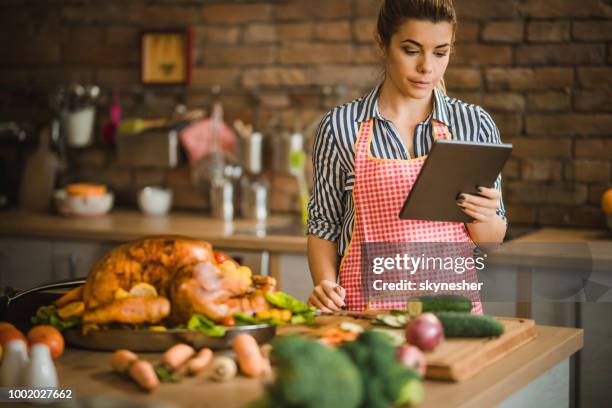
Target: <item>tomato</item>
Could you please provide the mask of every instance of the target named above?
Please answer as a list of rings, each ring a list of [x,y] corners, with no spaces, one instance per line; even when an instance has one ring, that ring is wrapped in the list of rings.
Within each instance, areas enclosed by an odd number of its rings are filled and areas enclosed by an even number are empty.
[[[225,253],[216,251],[214,253],[215,260],[218,264],[222,263],[227,260],[230,259]]]
[[[52,326],[48,325],[40,325],[32,328],[27,335],[28,341],[32,344],[42,343],[48,346],[53,359],[57,359],[62,355],[65,346],[64,339],[60,332]]]
[[[222,324],[225,326],[231,327],[235,326],[236,323],[234,317],[232,316],[227,316],[222,320]]]
[[[12,324],[8,322],[0,322],[0,330],[3,330],[9,328],[15,329],[15,326]]]
[[[14,340],[21,340],[27,344],[26,339],[22,332],[14,327],[5,326],[3,329],[0,329],[0,345],[6,350],[6,345],[9,341]]]

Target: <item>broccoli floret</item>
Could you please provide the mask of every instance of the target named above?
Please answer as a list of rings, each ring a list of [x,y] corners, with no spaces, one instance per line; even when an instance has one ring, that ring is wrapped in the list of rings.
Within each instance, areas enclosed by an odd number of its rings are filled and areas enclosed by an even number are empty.
[[[423,394],[422,385],[417,372],[406,368],[395,360],[395,349],[387,335],[373,331],[366,331],[360,335],[356,341],[343,344],[340,349],[345,352],[360,370],[364,395],[360,406],[370,408],[385,408],[397,404],[417,404],[421,402]]]
[[[315,341],[295,336],[287,336],[279,339],[273,343],[272,357],[277,369],[277,380],[268,388],[267,405],[271,407],[332,408],[355,408],[359,406],[362,399],[362,383],[358,369],[352,363],[346,354],[325,346]]]

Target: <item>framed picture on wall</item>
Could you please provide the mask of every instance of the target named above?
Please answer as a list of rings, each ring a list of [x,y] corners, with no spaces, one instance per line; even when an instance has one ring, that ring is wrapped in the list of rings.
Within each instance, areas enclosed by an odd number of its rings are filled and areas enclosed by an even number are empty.
[[[191,29],[164,30],[146,31],[141,33],[141,80],[143,84],[180,84],[187,85],[190,83],[191,75],[192,34]]]

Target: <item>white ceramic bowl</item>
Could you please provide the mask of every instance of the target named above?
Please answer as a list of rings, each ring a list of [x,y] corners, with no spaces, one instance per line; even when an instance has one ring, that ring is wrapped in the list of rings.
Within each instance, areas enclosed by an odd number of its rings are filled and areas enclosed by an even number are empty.
[[[85,197],[68,195],[64,189],[54,191],[54,197],[55,203],[58,210],[61,214],[69,216],[82,216],[86,217],[103,215],[109,212],[113,205],[114,197],[112,192],[108,192],[104,195]]]
[[[171,207],[172,203],[172,190],[156,187],[147,186],[140,190],[138,194],[138,204],[141,211],[147,215],[158,216],[167,214]]]

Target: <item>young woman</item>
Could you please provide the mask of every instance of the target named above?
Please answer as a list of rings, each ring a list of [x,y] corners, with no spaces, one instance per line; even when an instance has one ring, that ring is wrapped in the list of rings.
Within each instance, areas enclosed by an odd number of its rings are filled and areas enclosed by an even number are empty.
[[[437,137],[476,142],[500,143],[499,131],[491,118],[481,107],[445,96],[443,78],[453,46],[457,22],[452,0],[384,0],[379,11],[376,40],[384,60],[384,80],[365,96],[331,110],[320,124],[313,151],[314,185],[309,207],[308,244],[309,266],[315,287],[308,302],[326,313],[342,309],[362,310],[370,306],[361,294],[361,244],[365,242],[450,242],[498,243],[503,240],[507,225],[501,195],[501,176],[492,188],[479,187],[480,195],[460,194],[456,204],[475,221],[468,224],[443,222],[400,220],[398,215],[426,156]],[[473,312],[481,313],[480,303],[475,300]]]

